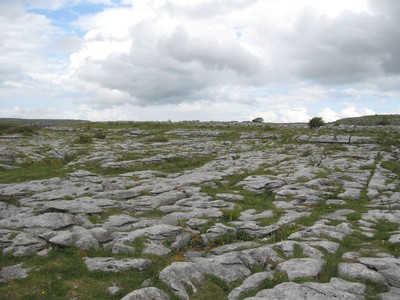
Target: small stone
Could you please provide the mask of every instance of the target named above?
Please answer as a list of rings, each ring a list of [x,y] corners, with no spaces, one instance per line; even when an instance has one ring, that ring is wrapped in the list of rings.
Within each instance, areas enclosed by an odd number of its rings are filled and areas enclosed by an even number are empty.
[[[32,269],[30,268],[22,268],[22,264],[19,264],[11,266],[5,267],[4,268],[0,270],[0,282],[6,282],[19,278],[27,278],[28,276],[28,272]]]

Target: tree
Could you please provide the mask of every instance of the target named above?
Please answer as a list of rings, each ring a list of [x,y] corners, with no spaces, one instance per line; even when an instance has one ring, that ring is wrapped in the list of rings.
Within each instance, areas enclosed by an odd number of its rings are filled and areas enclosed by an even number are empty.
[[[259,117],[256,118],[251,121],[254,123],[262,123],[264,121],[263,118]]]
[[[311,128],[317,128],[325,125],[325,123],[322,117],[316,117],[312,118],[308,123],[308,126]]]

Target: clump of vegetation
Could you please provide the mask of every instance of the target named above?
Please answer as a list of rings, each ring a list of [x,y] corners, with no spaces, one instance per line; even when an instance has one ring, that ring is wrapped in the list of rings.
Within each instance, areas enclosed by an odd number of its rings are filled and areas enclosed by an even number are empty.
[[[2,122],[1,124],[0,122],[0,135],[7,134],[21,134],[25,136],[29,136],[33,135],[35,131],[33,126],[27,125],[18,125],[11,123]]]
[[[325,122],[322,117],[315,117],[310,120],[309,119],[308,126],[311,128],[317,128],[325,125]]]
[[[94,138],[100,139],[104,139],[106,138],[106,134],[105,133],[101,131],[97,131],[94,135]]]
[[[259,117],[256,118],[251,121],[254,123],[261,123],[265,120],[263,118]]]
[[[76,140],[77,143],[84,144],[89,144],[93,142],[93,140],[91,136],[86,134],[79,134]]]
[[[240,208],[237,206],[234,207],[236,208],[229,210],[222,210],[223,214],[223,219],[229,222],[238,220],[240,216]]]

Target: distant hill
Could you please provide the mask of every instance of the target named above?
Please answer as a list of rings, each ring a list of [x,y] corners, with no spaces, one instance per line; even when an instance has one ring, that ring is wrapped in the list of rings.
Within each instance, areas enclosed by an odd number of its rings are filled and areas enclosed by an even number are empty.
[[[386,115],[373,115],[365,116],[350,118],[346,118],[338,120],[334,123],[337,123],[347,125],[371,126],[378,125],[400,125],[400,115],[396,114],[390,114]]]
[[[83,120],[63,119],[32,119],[12,118],[0,118],[0,123],[11,123],[17,125],[26,125],[30,124],[41,125],[61,125],[66,124],[81,123],[88,122],[90,121]]]

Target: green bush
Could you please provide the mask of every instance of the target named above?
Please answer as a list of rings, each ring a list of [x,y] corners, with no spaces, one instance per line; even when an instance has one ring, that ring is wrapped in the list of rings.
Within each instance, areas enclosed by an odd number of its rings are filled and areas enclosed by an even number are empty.
[[[92,137],[88,135],[83,134],[79,134],[77,139],[76,142],[82,144],[88,144],[92,143]]]
[[[325,123],[322,117],[316,117],[312,118],[308,123],[308,126],[311,128],[317,128],[325,125]]]
[[[99,131],[94,134],[94,138],[100,139],[104,139],[106,138],[106,134],[104,132],[100,131]]]

